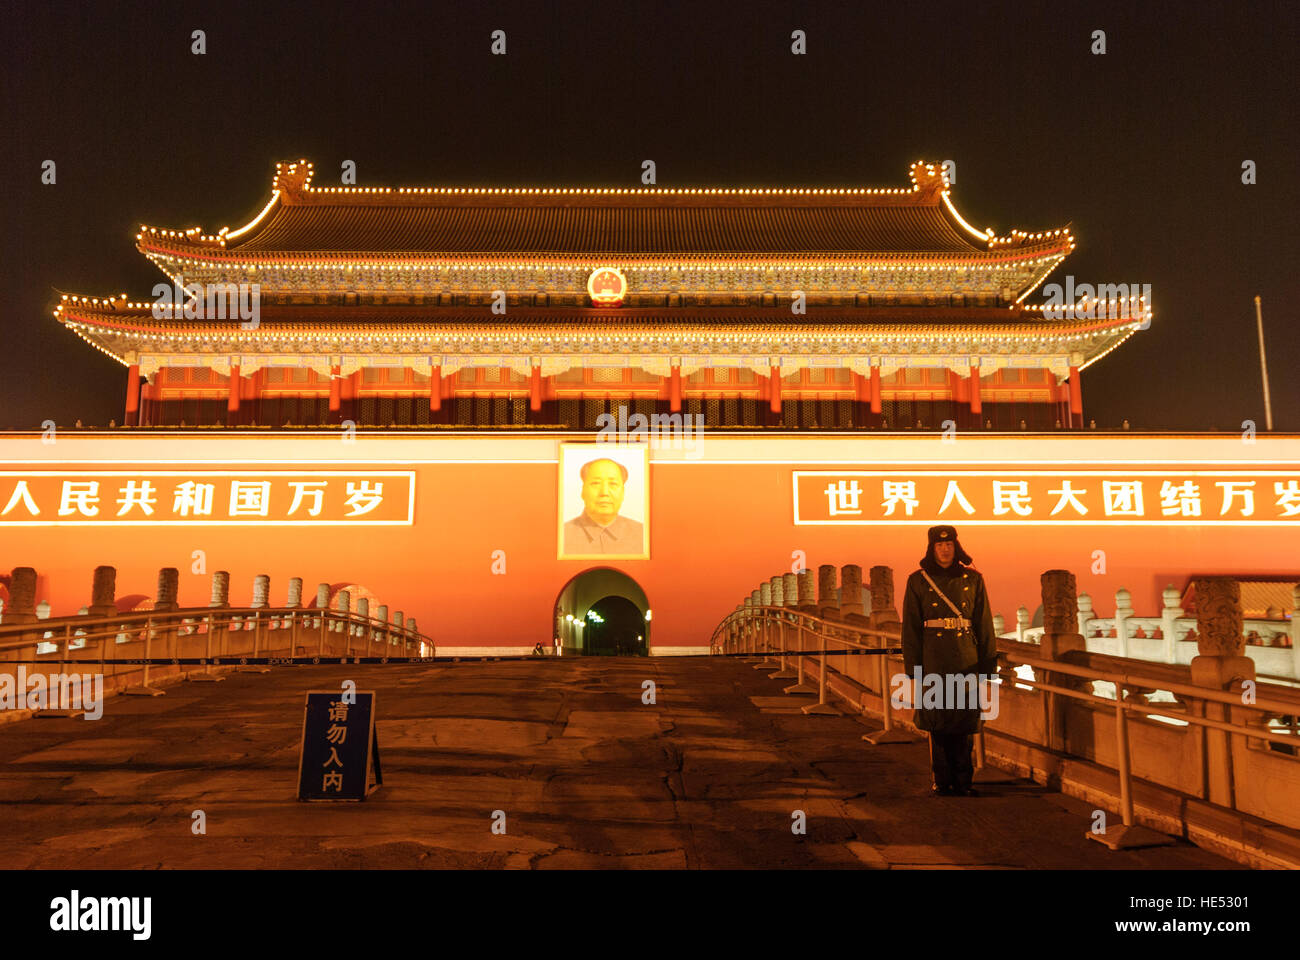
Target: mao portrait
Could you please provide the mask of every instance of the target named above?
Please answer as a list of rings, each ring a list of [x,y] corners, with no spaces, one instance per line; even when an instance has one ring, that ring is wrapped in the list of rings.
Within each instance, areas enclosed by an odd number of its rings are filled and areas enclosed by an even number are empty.
[[[648,557],[646,515],[648,503],[647,476],[647,451],[645,445],[581,444],[561,444],[560,469],[560,558],[602,557],[631,559]]]

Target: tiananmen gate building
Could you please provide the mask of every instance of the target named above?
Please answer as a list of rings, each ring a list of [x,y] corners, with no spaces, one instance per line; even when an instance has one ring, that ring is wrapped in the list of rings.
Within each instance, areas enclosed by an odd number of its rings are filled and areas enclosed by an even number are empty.
[[[1031,300],[1076,243],[1067,227],[997,236],[964,220],[939,166],[914,163],[909,186],[878,189],[341,188],[314,185],[309,162],[279,165],[269,200],[236,230],[141,228],[136,245],[166,276],[150,298],[66,296],[54,312],[59,322],[126,370],[124,428],[0,435],[0,569],[35,568],[39,595],[59,617],[87,604],[92,567],[113,565],[121,595],[150,591],[160,568],[178,568],[181,606],[207,604],[212,571],[229,572],[232,598],[246,598],[254,577],[266,575],[277,599],[292,577],[385,602],[437,639],[439,653],[525,653],[558,637],[566,653],[596,653],[574,626],[616,597],[637,611],[636,653],[706,653],[713,626],[771,577],[828,564],[892,567],[900,585],[924,552],[926,527],[952,522],[988,583],[993,609],[1012,625],[1021,604],[1034,611],[1043,570],[1070,569],[1101,611],[1123,587],[1143,614],[1159,609],[1163,588],[1206,573],[1294,581],[1300,536],[1300,442],[1292,435],[1145,435],[1084,430],[1082,373],[1151,321],[1148,301],[1102,297],[1056,313]]]

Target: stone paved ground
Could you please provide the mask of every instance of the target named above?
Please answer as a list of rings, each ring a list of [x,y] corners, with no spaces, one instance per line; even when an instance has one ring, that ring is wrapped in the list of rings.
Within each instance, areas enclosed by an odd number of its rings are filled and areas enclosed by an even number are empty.
[[[33,719],[0,726],[0,861],[10,868],[681,867],[944,867],[1233,868],[1238,865],[1188,845],[1115,853],[1084,837],[1089,811],[1083,803],[1025,781],[989,788],[977,798],[932,798],[924,743],[872,747],[859,736],[876,725],[859,717],[806,717],[777,681],[737,660],[600,658],[401,666],[279,668],[265,675],[233,674],[223,684],[173,684],[162,698],[110,698],[102,720]],[[304,690],[337,688],[344,678],[377,692],[384,787],[363,804],[303,804],[294,800]],[[207,836],[191,834],[191,811],[207,812]],[[492,810],[506,811],[507,834],[490,832]],[[642,681],[657,684],[657,704],[641,704]],[[806,812],[807,834],[791,834],[791,813]]]

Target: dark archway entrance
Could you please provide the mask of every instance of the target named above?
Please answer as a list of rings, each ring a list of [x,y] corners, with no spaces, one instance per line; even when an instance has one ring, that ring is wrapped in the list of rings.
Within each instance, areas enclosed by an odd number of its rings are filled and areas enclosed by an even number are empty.
[[[563,655],[626,656],[647,656],[651,648],[651,611],[644,590],[630,577],[617,569],[601,567],[587,570],[571,579],[558,594],[554,610],[552,648],[558,640]]]

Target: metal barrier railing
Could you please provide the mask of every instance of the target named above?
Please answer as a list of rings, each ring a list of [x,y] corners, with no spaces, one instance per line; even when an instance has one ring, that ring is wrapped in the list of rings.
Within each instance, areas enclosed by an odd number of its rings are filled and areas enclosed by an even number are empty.
[[[196,677],[211,676],[212,666],[238,666],[243,663],[273,659],[287,663],[300,663],[324,657],[434,657],[437,649],[432,638],[406,627],[353,612],[305,607],[201,607],[103,616],[76,616],[0,625],[0,668],[6,664],[65,665],[97,663],[102,674],[108,665],[141,667],[141,687],[148,691],[151,667],[197,665],[206,667]],[[135,642],[143,643],[143,657],[113,657],[113,647]],[[183,655],[184,638],[204,637],[203,653]],[[251,633],[251,649],[234,651],[232,641],[243,633]],[[53,643],[57,649],[41,654],[39,646]],[[30,649],[32,656],[23,659],[19,654]],[[315,645],[314,655],[305,651]],[[284,657],[273,655],[283,649]]]
[[[1283,686],[1262,697],[1251,689],[1249,699],[1242,684],[1223,691],[1170,680],[1167,667],[1148,677],[1133,671],[1112,671],[1031,656],[1003,648],[998,650],[998,662],[1009,667],[992,682],[1047,693],[1111,709],[1115,712],[1116,761],[1112,768],[1119,780],[1121,816],[1126,830],[1134,829],[1133,798],[1128,719],[1134,711],[1146,717],[1160,717],[1240,736],[1298,747],[1295,735],[1271,731],[1260,721],[1238,722],[1199,715],[1189,707],[1198,700],[1203,715],[1207,704],[1287,716],[1300,715],[1300,693]],[[820,704],[826,701],[826,657],[850,651],[827,651],[827,641],[878,652],[878,679],[882,718],[886,733],[894,726],[886,661],[902,649],[885,649],[884,641],[900,641],[899,632],[857,626],[789,608],[757,605],[730,613],[716,628],[709,644],[714,652],[761,654],[771,653],[771,624],[794,624],[800,635],[798,674],[802,683],[803,632],[810,629],[821,642],[818,691]],[[1018,676],[1014,666],[1029,666],[1032,670],[1075,677],[1088,682],[1108,682],[1115,685],[1116,699],[1038,679]],[[1187,710],[1155,702],[1139,703],[1124,699],[1124,690],[1164,689],[1185,699]],[[984,765],[983,729],[975,740],[977,767]],[[870,637],[878,642],[870,646],[857,639]],[[1110,767],[1094,755],[1088,761]],[[783,662],[787,651],[780,645]]]

